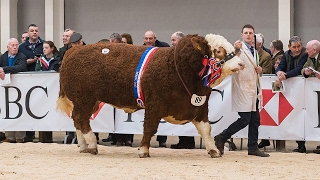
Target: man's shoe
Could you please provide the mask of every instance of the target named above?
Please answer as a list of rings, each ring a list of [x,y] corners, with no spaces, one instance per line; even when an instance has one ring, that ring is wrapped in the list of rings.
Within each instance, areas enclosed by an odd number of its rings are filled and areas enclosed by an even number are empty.
[[[174,144],[173,143],[170,147],[170,148],[175,149],[194,149],[195,148],[195,144],[185,144],[178,142],[180,143]]]
[[[15,143],[17,141],[14,140],[6,139],[1,141],[3,143]]]
[[[106,139],[102,139],[102,142],[108,142],[112,141],[112,136],[110,134]]]
[[[268,140],[262,139],[260,143],[258,144],[258,148],[264,148],[266,146],[270,146],[270,141]]]
[[[6,139],[5,134],[6,133],[0,132],[0,141],[5,140]]]
[[[312,153],[320,154],[320,149],[316,149],[312,151],[314,152]]]
[[[159,142],[159,147],[166,147],[166,143],[164,142]]]
[[[25,136],[24,138],[24,142],[33,142],[33,137],[31,137]]]
[[[216,135],[214,138],[215,144],[217,148],[220,152],[220,155],[224,154],[224,147],[225,141],[222,140],[221,135]]]
[[[119,140],[116,144],[116,146],[123,146],[125,144],[123,142],[119,142]]]
[[[304,146],[300,147],[297,147],[297,148],[293,150],[293,152],[306,153],[306,147]]]
[[[16,139],[16,143],[24,143],[23,139]]]
[[[129,146],[132,147],[132,142],[130,141],[126,141],[125,144],[125,146]]]
[[[248,155],[252,155],[262,157],[269,157],[270,155],[261,151],[258,149],[255,151],[248,151]]]

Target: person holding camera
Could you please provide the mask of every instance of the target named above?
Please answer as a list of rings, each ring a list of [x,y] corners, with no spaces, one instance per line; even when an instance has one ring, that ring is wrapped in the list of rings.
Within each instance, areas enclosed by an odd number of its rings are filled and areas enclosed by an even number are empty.
[[[24,43],[20,44],[19,47],[18,51],[25,55],[27,58],[27,71],[35,71],[36,61],[40,58],[35,55],[39,54],[43,54],[43,44],[44,40],[42,40],[39,36],[39,30],[36,24],[30,24],[28,27],[28,34],[29,36]],[[33,142],[33,139],[35,135],[35,132],[33,131],[27,131],[24,140],[26,142]]]
[[[28,27],[28,33],[29,37],[27,37],[26,41],[23,43],[19,45],[19,52],[23,53],[27,58],[27,71],[35,71],[36,61],[40,58],[35,55],[39,54],[43,54],[43,44],[44,40],[42,40],[39,36],[39,30],[36,24],[30,24]]]

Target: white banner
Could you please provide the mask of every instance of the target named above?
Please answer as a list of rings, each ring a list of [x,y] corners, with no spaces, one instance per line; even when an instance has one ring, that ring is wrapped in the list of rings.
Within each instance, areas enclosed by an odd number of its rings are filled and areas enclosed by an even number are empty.
[[[11,84],[1,85],[0,92],[0,130],[13,131],[13,130],[22,131],[74,131],[73,121],[68,117],[56,111],[56,105],[59,89],[59,73],[24,73],[20,74],[11,75]],[[283,92],[272,93],[271,88],[271,82],[275,80],[276,76],[262,76],[261,81],[263,92],[263,108],[260,112],[261,118],[261,125],[259,131],[259,138],[269,139],[290,140],[320,140],[320,122],[318,113],[319,109],[319,94],[320,88],[318,79],[312,78],[295,77],[284,81],[285,91]],[[112,132],[134,134],[142,134],[143,129],[144,109],[132,114],[127,114],[122,110],[117,109],[115,114],[112,106],[102,103],[99,110],[91,117],[91,125],[94,132]],[[231,77],[228,77],[218,86],[213,90],[209,100],[209,119],[212,124],[212,137],[222,131],[238,118],[238,114],[231,111]],[[188,123],[185,125],[173,125],[162,120],[159,126],[157,135],[164,135],[200,136],[192,123]],[[233,137],[247,138],[247,127],[234,135]]]
[[[27,73],[11,75],[11,83],[4,85],[0,88],[0,114],[1,118],[0,123],[0,130],[13,131],[75,131],[73,121],[68,117],[59,112],[56,111],[56,103],[59,91],[59,73],[41,73],[35,73],[31,74]],[[98,132],[111,132],[114,130],[113,115],[113,108],[109,105],[105,107],[103,106],[100,112],[96,118],[97,119],[101,116],[100,120],[95,120],[91,121],[93,131]],[[109,119],[109,121],[105,121],[105,119]]]
[[[305,118],[304,116],[305,122],[305,139],[311,141],[319,141],[320,139],[320,117],[319,119],[320,107],[319,103],[320,101],[320,80],[316,78],[306,78],[305,81],[305,98],[301,100],[300,96],[296,97],[298,98],[302,104],[302,101],[305,105]]]

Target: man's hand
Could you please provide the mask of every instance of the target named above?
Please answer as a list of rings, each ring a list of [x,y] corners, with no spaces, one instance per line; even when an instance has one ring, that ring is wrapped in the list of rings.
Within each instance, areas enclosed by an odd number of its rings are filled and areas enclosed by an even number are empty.
[[[255,69],[255,71],[258,73],[256,74],[261,74],[262,72],[262,67],[261,66],[257,66]]]
[[[242,42],[239,40],[237,40],[234,44],[235,49],[236,49],[240,50],[242,47]]]
[[[281,86],[281,82],[278,78],[277,80],[276,78],[275,85],[280,88]]]
[[[30,64],[36,62],[39,58],[35,56],[34,58],[27,59],[27,64]]]
[[[0,72],[0,79],[3,80],[5,79],[5,73],[1,67]]]
[[[315,72],[315,76],[319,79],[320,79],[320,74],[316,73]]]
[[[312,72],[313,71],[308,68],[305,68],[304,71],[305,75],[309,75],[307,76],[311,75]]]
[[[278,79],[281,81],[286,79],[286,73],[285,73],[282,71],[278,71],[277,74]]]

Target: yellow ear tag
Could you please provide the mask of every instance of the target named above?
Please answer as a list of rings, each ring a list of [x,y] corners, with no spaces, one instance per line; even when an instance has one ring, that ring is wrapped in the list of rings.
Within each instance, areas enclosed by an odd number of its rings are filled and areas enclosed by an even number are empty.
[[[201,47],[198,45],[197,49],[201,51]]]

